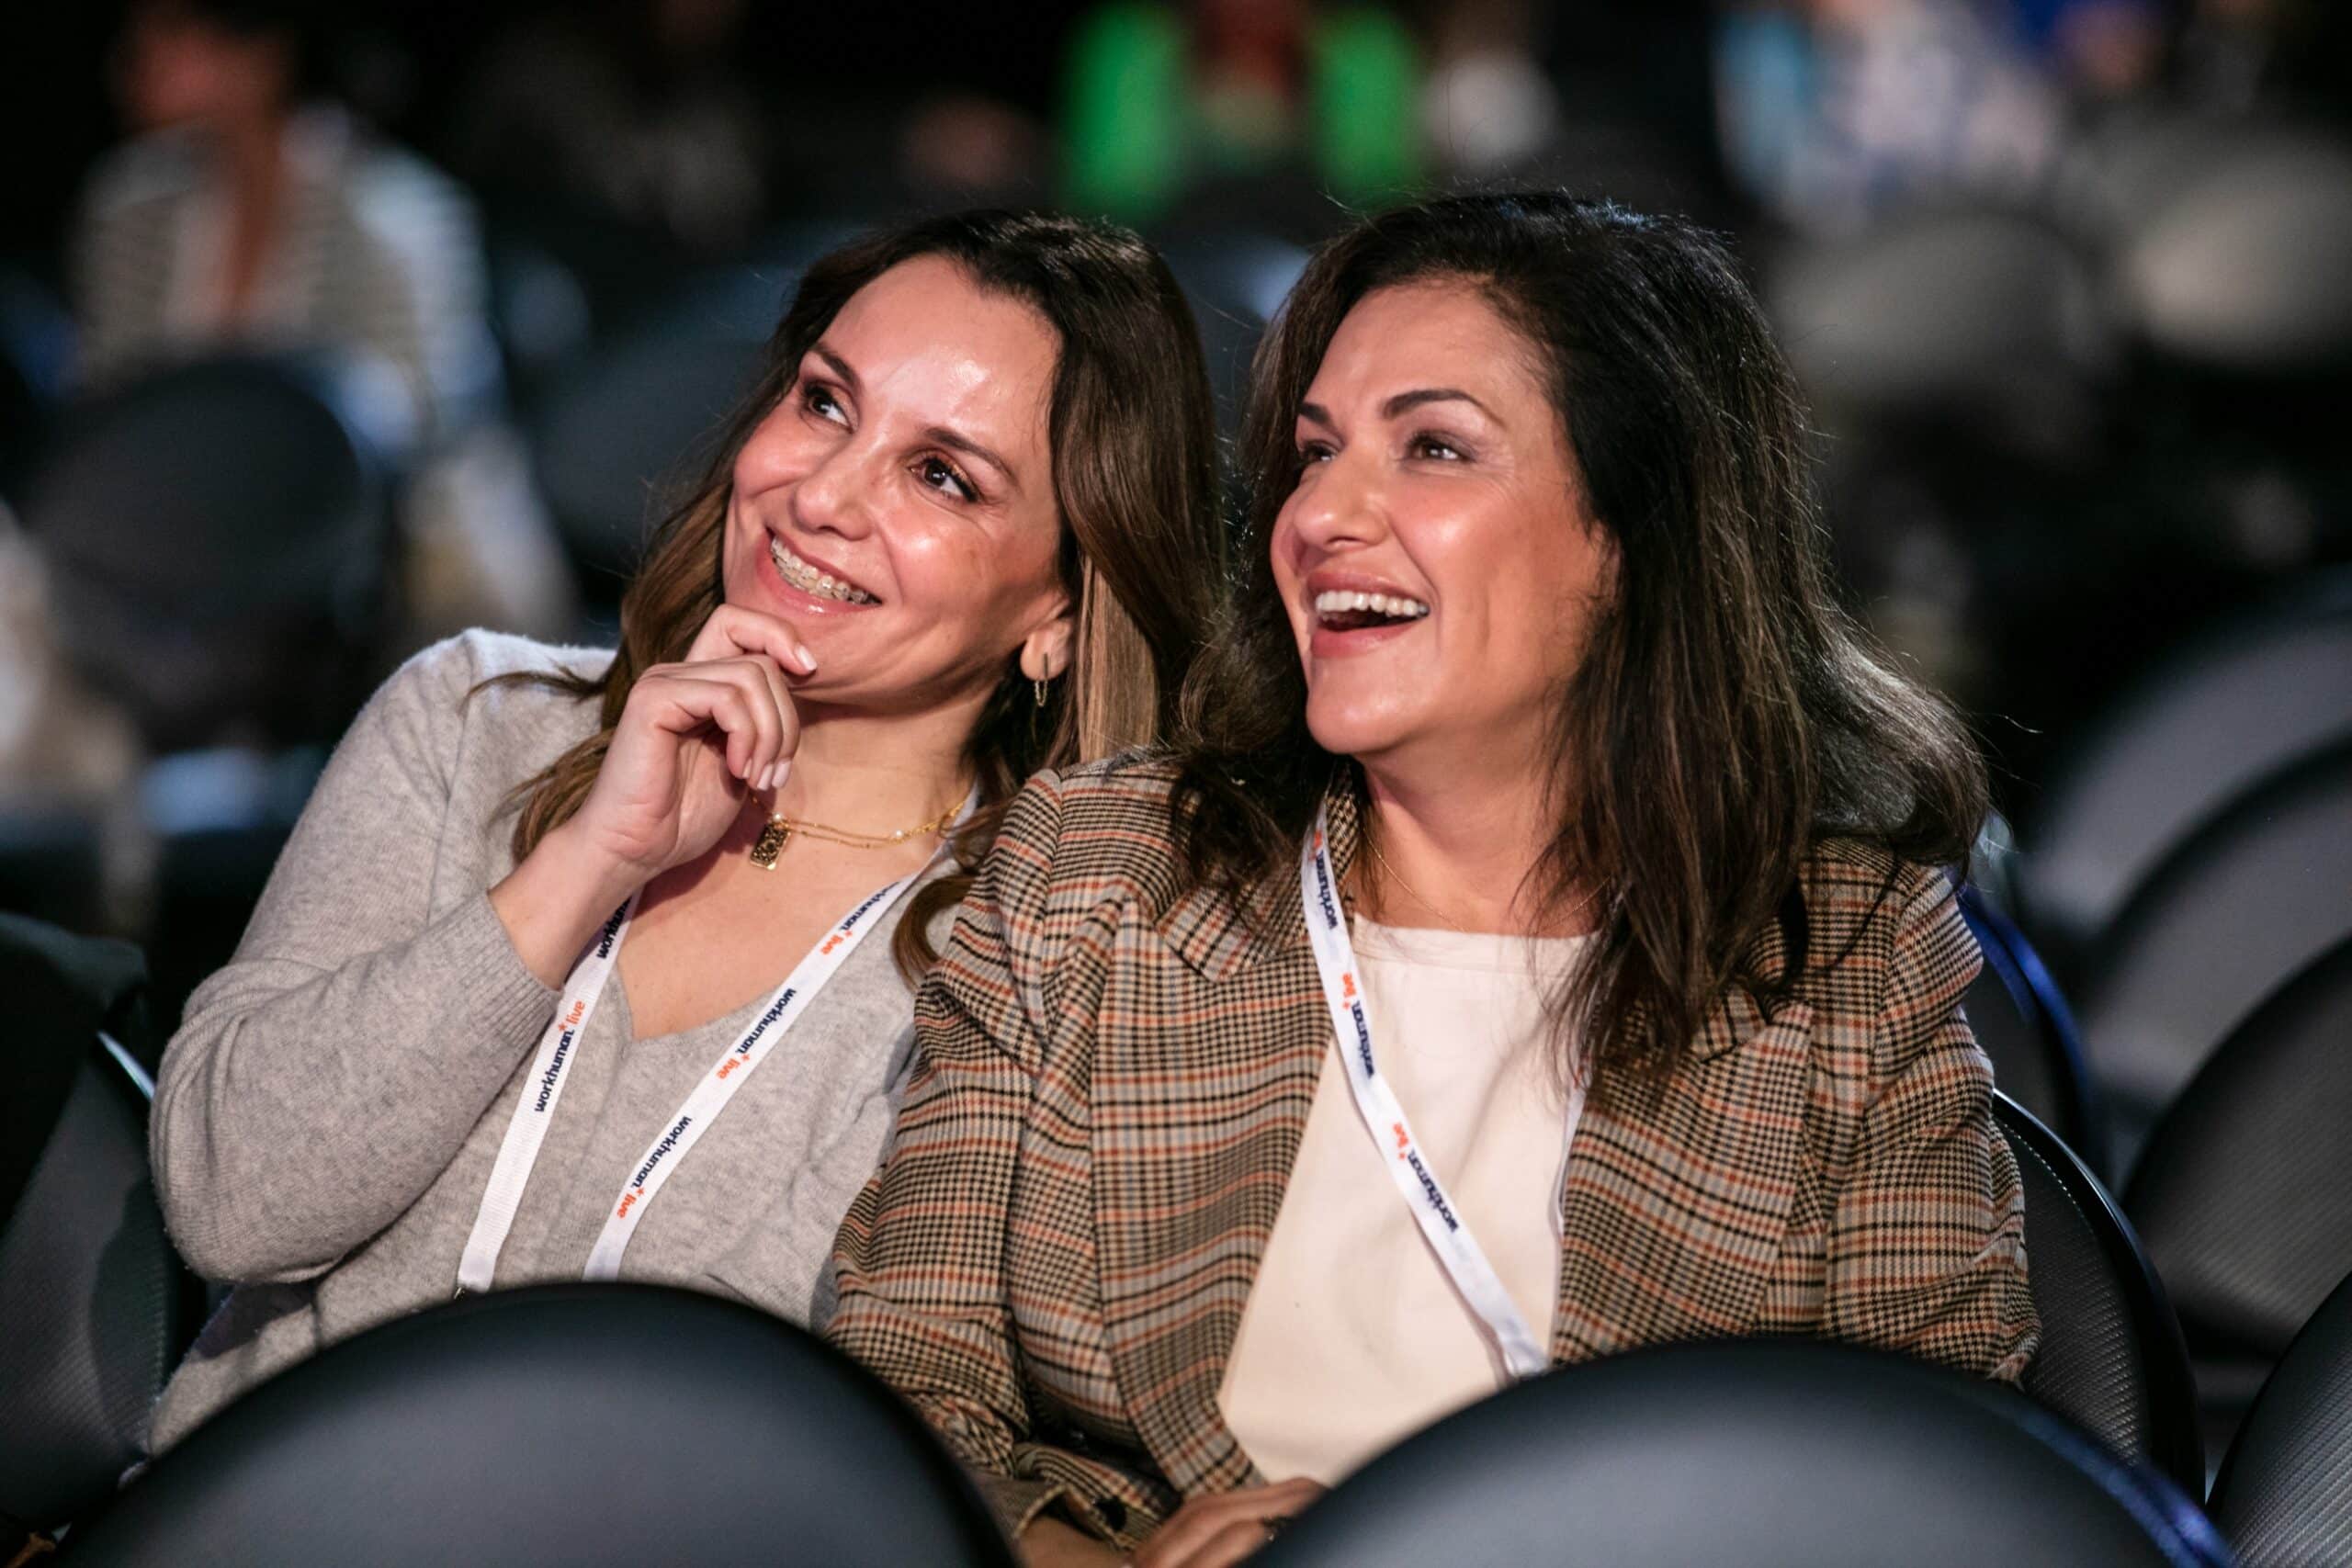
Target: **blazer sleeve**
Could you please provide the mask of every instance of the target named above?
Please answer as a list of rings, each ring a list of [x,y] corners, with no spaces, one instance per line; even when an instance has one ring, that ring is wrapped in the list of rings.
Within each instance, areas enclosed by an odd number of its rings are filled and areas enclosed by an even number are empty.
[[[1107,1462],[1035,1439],[1012,1317],[1005,1262],[1012,1201],[1045,1051],[1042,932],[1060,808],[1057,781],[1048,773],[1033,781],[1016,801],[943,953],[920,989],[916,1008],[917,1060],[888,1156],[849,1211],[835,1245],[837,1304],[827,1336],[906,1396],[967,1464],[1009,1537],[1055,1504],[1078,1526],[1112,1538],[1149,1516],[1156,1500],[1149,1483]]]
[[[1961,1012],[1961,997],[1982,964],[1942,874],[1920,867],[1905,878],[1873,1044],[1873,1091],[1861,1116],[1853,1165],[1834,1209],[1830,1228],[1825,1330],[1833,1337],[1887,1348],[2002,1381],[2016,1382],[2038,1344],[2039,1322],[2028,1287],[2021,1183],[2013,1156],[1991,1117],[1992,1071]]]

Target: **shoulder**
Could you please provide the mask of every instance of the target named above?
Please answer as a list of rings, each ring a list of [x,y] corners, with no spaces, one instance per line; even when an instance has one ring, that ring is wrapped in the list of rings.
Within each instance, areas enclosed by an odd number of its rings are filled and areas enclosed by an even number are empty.
[[[1136,751],[1072,769],[1042,772],[1030,779],[1009,811],[991,858],[996,881],[1006,894],[1063,904],[1118,897],[1142,901],[1156,913],[1174,898],[1177,890],[1178,846],[1169,814],[1178,770],[1164,757]]]
[[[476,629],[447,638],[412,656],[377,692],[352,728],[372,730],[400,748],[447,759],[456,755],[467,732],[487,728],[499,733],[501,744],[491,750],[517,759],[542,759],[517,776],[525,776],[594,729],[596,711],[592,702],[541,681],[567,677],[599,681],[611,664],[612,651],[543,644],[523,637]]]
[[[182,132],[158,132],[132,141],[104,158],[89,179],[83,197],[83,210],[86,220],[105,222],[129,211],[180,199],[197,189],[200,164],[193,141]]]
[[[1981,968],[1981,953],[1959,910],[1955,888],[1940,868],[1898,858],[1882,847],[1840,840],[1826,842],[1813,854],[1802,877],[1810,931],[1810,966],[1802,988],[1821,1023],[1860,1036],[1864,1030],[1874,1042],[1875,1078],[1894,1071],[1958,1014],[1962,995]]]

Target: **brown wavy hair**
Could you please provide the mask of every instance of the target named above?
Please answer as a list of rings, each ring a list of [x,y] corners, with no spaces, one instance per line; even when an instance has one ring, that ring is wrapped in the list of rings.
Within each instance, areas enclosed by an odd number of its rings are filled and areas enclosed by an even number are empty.
[[[953,840],[957,872],[921,887],[899,923],[893,953],[910,981],[933,961],[929,919],[961,900],[1017,789],[1031,773],[1158,743],[1169,733],[1177,695],[1212,614],[1222,548],[1214,408],[1196,323],[1165,261],[1125,228],[1058,216],[983,210],[938,217],[860,239],[831,253],[808,268],[766,348],[757,383],[720,430],[701,475],[657,524],[620,606],[620,649],[600,678],[571,673],[524,678],[600,704],[600,729],[518,788],[513,850],[518,861],[585,800],[639,672],[683,658],[723,595],[720,550],[735,460],[747,438],[792,385],[802,359],[853,295],[892,267],[926,255],[952,259],[984,290],[1024,302],[1050,323],[1059,340],[1048,415],[1054,494],[1064,529],[1057,570],[1076,614],[1072,662],[1041,709],[1012,660],[970,738],[966,758],[978,781],[979,809]]]
[[[1255,359],[1239,460],[1251,489],[1244,581],[1230,624],[1193,671],[1183,695],[1184,759],[1173,805],[1193,884],[1218,886],[1271,917],[1320,798],[1335,780],[1366,797],[1360,770],[1317,747],[1306,724],[1306,679],[1271,567],[1271,530],[1297,478],[1294,437],[1297,410],[1343,317],[1370,292],[1409,282],[1453,279],[1477,290],[1532,346],[1575,457],[1581,506],[1614,549],[1614,583],[1554,717],[1555,829],[1528,886],[1544,916],[1566,915],[1581,887],[1603,889],[1592,953],[1551,1001],[1561,1042],[1582,1032],[1584,1054],[1559,1066],[1609,1088],[1621,1063],[1656,1085],[1730,987],[1744,987],[1769,1015],[1794,985],[1809,954],[1799,870],[1825,839],[1864,840],[1907,862],[1962,863],[1988,801],[1982,760],[1952,711],[1894,671],[1835,600],[1826,563],[1806,417],[1795,383],[1732,255],[1694,226],[1553,191],[1452,197],[1373,217],[1323,246],[1304,273]],[[1749,972],[1756,940],[1777,924],[1791,960],[1772,976]]]

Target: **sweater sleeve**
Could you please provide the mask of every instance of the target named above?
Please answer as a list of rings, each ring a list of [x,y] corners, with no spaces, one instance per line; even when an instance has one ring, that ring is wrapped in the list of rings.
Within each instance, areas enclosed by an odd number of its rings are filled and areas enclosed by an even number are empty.
[[[465,638],[421,653],[372,698],[333,756],[276,867],[232,962],[198,988],[162,1063],[149,1136],[158,1193],[175,1243],[200,1276],[240,1282],[296,1280],[318,1275],[405,1212],[444,1169],[534,1043],[557,998],[521,962],[483,891],[435,914],[429,896],[475,664]]]

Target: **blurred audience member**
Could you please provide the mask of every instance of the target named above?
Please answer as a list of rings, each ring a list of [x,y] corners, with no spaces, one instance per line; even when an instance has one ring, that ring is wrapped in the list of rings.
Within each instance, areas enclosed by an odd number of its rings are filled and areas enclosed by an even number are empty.
[[[1071,44],[1063,130],[1068,198],[1073,207],[1142,221],[1163,216],[1194,186],[1289,171],[1307,175],[1317,189],[1351,203],[1408,192],[1421,177],[1419,64],[1411,37],[1394,15],[1378,6],[1313,7],[1304,0],[1193,0],[1180,6],[1153,0],[1110,0],[1080,22]]]
[[[1525,165],[1546,149],[1560,131],[1561,115],[1556,95],[1539,61],[1535,35],[1539,14],[1532,0],[1466,0],[1442,8],[1433,19],[1433,64],[1422,92],[1422,117],[1432,157],[1445,171],[1473,177],[1493,176]]]
[[[96,836],[100,886],[94,905],[98,923],[114,930],[135,929],[148,888],[153,850],[137,810],[136,778],[142,757],[133,727],[116,706],[78,682],[55,647],[48,579],[42,562],[5,504],[0,502],[0,819],[76,818],[90,824]]]
[[[653,232],[692,253],[724,253],[747,240],[768,211],[767,145],[757,85],[741,70],[743,0],[603,0],[600,4],[550,10],[518,27],[491,51],[459,113],[450,157],[463,175],[487,188],[550,198],[628,226]]]
[[[2013,195],[2036,188],[2052,163],[2063,125],[2060,101],[2002,15],[1983,0],[1801,0],[1736,6],[1726,12],[1718,34],[1718,84],[1725,152],[1735,173],[1777,216],[1804,230],[1840,231],[1857,230],[1892,206],[1954,192]]]
[[[571,584],[531,487],[521,445],[497,423],[498,364],[485,317],[481,251],[469,205],[457,186],[416,158],[377,141],[318,90],[315,11],[301,0],[136,0],[121,41],[118,85],[135,138],[99,166],[89,187],[74,243],[84,386],[99,389],[157,363],[232,344],[337,352],[381,372],[393,386],[394,416],[413,442],[416,462],[404,507],[409,608],[420,637],[479,623],[553,637],[571,630]]]

